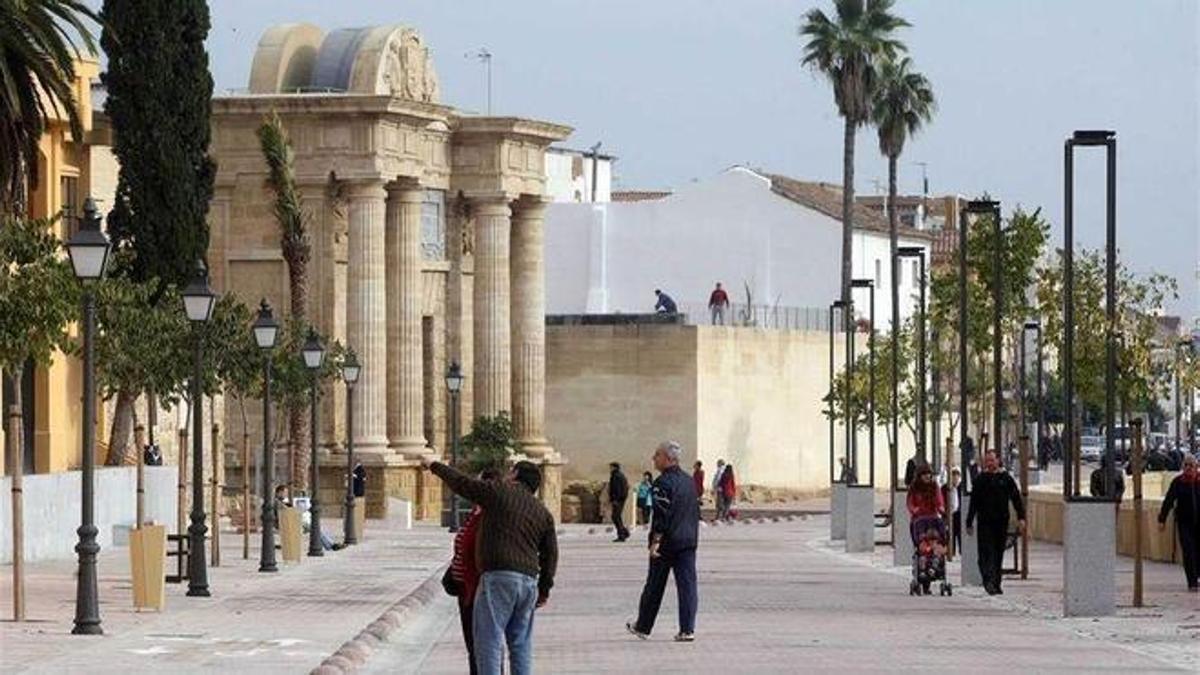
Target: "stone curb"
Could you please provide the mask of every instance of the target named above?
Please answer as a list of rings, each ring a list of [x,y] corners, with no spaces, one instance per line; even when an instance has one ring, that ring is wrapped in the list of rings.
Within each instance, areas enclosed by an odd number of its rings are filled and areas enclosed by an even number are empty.
[[[311,675],[341,675],[357,671],[382,644],[409,620],[433,601],[443,591],[441,579],[447,565],[441,565],[415,589],[390,606],[385,612],[311,671]]]

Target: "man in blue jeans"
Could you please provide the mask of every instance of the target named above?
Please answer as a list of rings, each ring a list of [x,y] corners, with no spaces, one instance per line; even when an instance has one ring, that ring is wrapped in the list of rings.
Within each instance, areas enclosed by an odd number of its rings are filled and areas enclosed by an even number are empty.
[[[649,544],[649,571],[640,601],[637,622],[626,622],[627,631],[642,639],[647,639],[652,631],[661,603],[669,574],[674,574],[677,589],[679,613],[679,632],[674,639],[679,642],[694,642],[695,620],[698,603],[697,577],[695,564],[700,514],[699,502],[692,478],[683,472],[679,466],[681,450],[679,443],[671,441],[660,444],[653,456],[653,462],[660,475],[653,485],[653,512]]]
[[[541,480],[541,473],[537,466],[527,461],[518,462],[504,481],[482,481],[466,475],[444,464],[426,459],[422,463],[459,495],[483,507],[483,516],[476,546],[482,572],[474,601],[473,624],[475,658],[478,672],[485,675],[500,675],[502,666],[504,646],[507,641],[512,675],[526,675],[532,672],[532,638],[534,609],[547,603],[557,564],[556,532],[553,517],[536,496]]]

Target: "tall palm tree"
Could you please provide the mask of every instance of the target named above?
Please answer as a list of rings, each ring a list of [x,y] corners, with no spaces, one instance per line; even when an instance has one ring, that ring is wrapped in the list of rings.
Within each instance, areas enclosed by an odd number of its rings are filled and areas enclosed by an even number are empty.
[[[853,222],[855,130],[870,120],[872,96],[878,64],[892,58],[906,48],[894,35],[896,30],[909,25],[907,21],[891,13],[894,0],[834,0],[835,14],[832,18],[817,8],[806,13],[799,33],[808,39],[804,47],[802,63],[827,77],[832,85],[837,108],[844,121],[843,166],[843,223],[841,297],[844,302],[849,302],[852,271],[851,257]],[[847,313],[847,327],[852,323],[852,317]]]
[[[891,271],[891,337],[893,354],[898,353],[899,329],[899,306],[898,218],[895,206],[897,195],[897,163],[907,140],[932,118],[937,105],[930,83],[923,75],[911,69],[911,59],[905,57],[898,60],[887,60],[880,64],[872,105],[871,118],[877,129],[880,151],[888,160],[888,189],[887,212],[889,227]],[[892,417],[890,433],[894,443],[898,428],[896,417],[896,386],[892,384]],[[892,383],[899,382],[898,362],[892,359]],[[917,446],[921,459],[925,459],[925,440],[921,439]]]
[[[83,20],[98,22],[96,14],[81,2],[73,0],[0,0],[0,157],[10,158],[0,162],[0,212],[17,212],[28,180],[29,189],[37,186],[38,145],[48,118],[53,112],[65,116],[75,137],[82,137],[82,127],[73,93],[75,74],[74,60],[80,56],[79,41],[90,55],[96,53],[95,41]]]

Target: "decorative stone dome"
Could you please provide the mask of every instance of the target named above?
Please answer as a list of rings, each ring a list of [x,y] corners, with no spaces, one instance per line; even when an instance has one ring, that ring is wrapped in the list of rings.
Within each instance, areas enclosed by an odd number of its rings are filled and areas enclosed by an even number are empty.
[[[399,25],[338,29],[326,34],[315,25],[291,23],[274,26],[264,32],[254,56],[249,85],[250,92],[256,94],[301,93],[317,92],[386,95],[413,100],[438,103],[439,87],[428,48],[416,30]]]

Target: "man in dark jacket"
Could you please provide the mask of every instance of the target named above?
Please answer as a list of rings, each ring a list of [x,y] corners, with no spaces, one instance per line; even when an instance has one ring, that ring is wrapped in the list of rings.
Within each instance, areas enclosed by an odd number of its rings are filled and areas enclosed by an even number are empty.
[[[985,590],[990,595],[1001,594],[1002,561],[1008,529],[1010,502],[1017,513],[1019,532],[1025,529],[1025,510],[1017,484],[1007,472],[1001,471],[998,457],[994,451],[988,451],[984,456],[984,469],[977,477],[972,485],[966,525],[968,534],[973,533],[973,527],[977,514],[979,519],[978,550],[978,562]]]
[[[679,466],[681,447],[677,442],[671,441],[660,444],[653,456],[653,462],[660,475],[655,481],[652,490],[654,502],[649,541],[649,571],[640,601],[637,622],[626,622],[627,630],[641,639],[646,639],[652,631],[661,603],[669,574],[674,573],[676,581],[680,630],[674,640],[681,642],[694,642],[695,619],[698,603],[697,577],[695,563],[700,514],[699,504],[692,479]]]
[[[1183,472],[1173,479],[1165,496],[1158,518],[1160,530],[1164,529],[1169,514],[1174,508],[1176,527],[1182,552],[1183,564],[1189,592],[1197,592],[1200,588],[1200,467],[1196,458],[1189,454],[1183,458]]]
[[[623,542],[631,535],[623,520],[623,513],[628,494],[629,487],[628,482],[622,471],[618,462],[611,462],[610,467],[611,471],[608,486],[609,499],[612,512],[611,518],[617,535],[614,542]]]
[[[541,473],[537,466],[527,461],[518,462],[504,481],[484,481],[466,475],[447,465],[424,458],[421,463],[457,494],[482,507],[483,515],[476,545],[481,573],[474,603],[473,628],[476,665],[481,673],[500,673],[506,642],[512,674],[532,673],[532,637],[534,608],[546,605],[557,567],[556,527],[552,516],[536,495],[541,482]]]
[[[1092,472],[1090,478],[1090,494],[1094,497],[1106,497],[1114,500],[1119,504],[1123,497],[1125,486],[1123,476],[1120,470],[1116,468],[1114,464],[1106,454],[1101,458],[1101,466]],[[1112,494],[1108,492],[1110,485],[1112,490]]]

